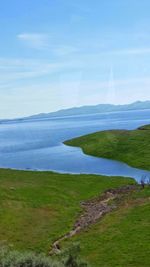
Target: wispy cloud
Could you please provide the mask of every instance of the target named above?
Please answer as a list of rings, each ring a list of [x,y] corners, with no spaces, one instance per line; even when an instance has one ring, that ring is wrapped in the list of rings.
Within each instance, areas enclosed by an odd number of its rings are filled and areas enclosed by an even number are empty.
[[[55,41],[55,37],[54,35],[51,39],[50,37],[50,34],[34,33],[20,33],[22,34],[18,34],[17,37],[19,40],[20,41],[26,45],[32,48],[40,50],[46,50],[55,56],[64,56],[72,54],[78,51],[78,50],[75,46],[66,44],[64,43],[60,43]]]
[[[20,41],[24,43],[33,48],[38,49],[44,49],[48,47],[48,35],[39,33],[20,33],[22,34],[18,34],[17,37]]]
[[[67,45],[61,45],[63,46],[58,46],[54,48],[53,49],[54,54],[58,56],[65,56],[71,54],[73,54],[79,51],[78,50],[76,47]]]
[[[117,50],[109,51],[109,53],[117,55],[137,55],[150,54],[150,47],[146,47],[148,48],[137,48],[125,49],[121,49]]]
[[[11,87],[12,83],[17,81],[18,82],[23,80],[27,80],[29,83],[31,79],[38,78],[46,77],[50,78],[52,74],[58,74],[65,71],[66,71],[68,74],[71,69],[75,70],[79,68],[82,68],[82,63],[81,65],[79,61],[67,61],[59,60],[51,62],[42,60],[30,59],[18,58],[14,59],[10,58],[0,58],[0,89],[2,89],[7,85]]]

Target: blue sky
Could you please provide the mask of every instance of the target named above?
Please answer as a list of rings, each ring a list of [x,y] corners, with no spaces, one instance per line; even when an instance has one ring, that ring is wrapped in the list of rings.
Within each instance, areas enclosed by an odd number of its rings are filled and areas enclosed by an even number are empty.
[[[124,1],[118,0],[39,0],[6,0],[0,2],[0,118],[9,118],[25,116],[42,112],[48,112],[68,107],[104,103],[124,104],[139,100],[145,100],[150,99],[150,0],[128,0]]]

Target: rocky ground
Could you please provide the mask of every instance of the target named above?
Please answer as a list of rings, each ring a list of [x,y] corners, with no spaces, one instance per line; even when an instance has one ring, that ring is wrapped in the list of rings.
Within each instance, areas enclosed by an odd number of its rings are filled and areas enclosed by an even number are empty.
[[[74,227],[73,228],[70,232],[65,234],[65,235],[54,242],[50,251],[50,254],[55,254],[61,252],[61,248],[60,243],[64,240],[70,238],[91,225],[95,223],[100,219],[106,214],[117,208],[117,204],[116,204],[115,200],[118,200],[125,195],[135,190],[137,190],[137,185],[131,185],[127,186],[124,186],[120,188],[114,189],[110,189],[104,192],[100,197],[90,200],[82,202],[81,205],[83,209],[83,211],[75,223]]]

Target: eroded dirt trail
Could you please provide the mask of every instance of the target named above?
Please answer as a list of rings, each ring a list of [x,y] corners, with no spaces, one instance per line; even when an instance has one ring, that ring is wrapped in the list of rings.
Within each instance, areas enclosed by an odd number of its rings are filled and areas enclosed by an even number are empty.
[[[73,228],[72,230],[61,237],[54,242],[50,251],[49,254],[56,254],[61,252],[61,250],[60,243],[64,240],[72,237],[81,231],[85,229],[91,225],[95,223],[100,219],[106,214],[117,208],[117,204],[116,206],[112,201],[121,197],[125,194],[127,194],[137,189],[137,185],[128,185],[130,186],[125,186],[120,188],[114,189],[110,189],[104,192],[100,197],[90,200],[82,202],[81,205],[83,209],[83,211],[75,223]]]

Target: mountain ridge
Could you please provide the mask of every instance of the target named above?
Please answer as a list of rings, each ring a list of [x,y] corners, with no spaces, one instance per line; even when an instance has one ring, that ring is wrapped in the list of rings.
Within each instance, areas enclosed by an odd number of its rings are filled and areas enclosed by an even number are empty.
[[[63,117],[74,116],[81,115],[85,115],[99,113],[114,112],[121,111],[140,110],[150,109],[150,100],[146,100],[148,101],[137,101],[130,104],[117,105],[113,104],[104,104],[92,105],[88,105],[77,107],[75,107],[64,109],[59,110],[54,112],[44,113],[40,113],[38,114],[25,117],[13,119],[8,119],[0,120],[0,122],[3,122],[17,120],[24,120],[48,118]]]
[[[83,115],[97,113],[109,112],[118,111],[134,110],[143,109],[150,109],[150,101],[148,100],[146,101],[137,101],[130,104],[119,105],[109,104],[88,105],[87,105],[79,107],[75,107],[66,109],[62,109],[54,112],[46,113],[42,113],[35,115],[33,115],[25,118],[29,118],[54,117],[64,116],[79,115]]]

